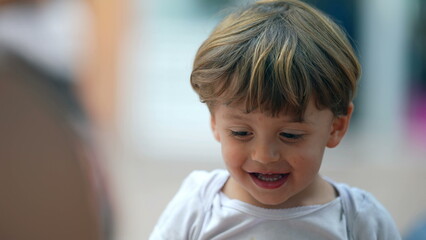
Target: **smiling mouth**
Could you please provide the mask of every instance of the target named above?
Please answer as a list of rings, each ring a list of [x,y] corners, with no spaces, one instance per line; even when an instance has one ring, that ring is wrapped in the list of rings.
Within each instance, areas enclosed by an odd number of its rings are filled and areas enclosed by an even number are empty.
[[[254,173],[250,173],[259,179],[263,181],[272,182],[276,181],[284,177],[287,174],[270,174]]]
[[[253,180],[255,184],[262,188],[271,189],[277,188],[281,186],[286,182],[289,175],[289,173],[278,174],[276,173],[262,173],[252,172],[254,173],[249,173]]]

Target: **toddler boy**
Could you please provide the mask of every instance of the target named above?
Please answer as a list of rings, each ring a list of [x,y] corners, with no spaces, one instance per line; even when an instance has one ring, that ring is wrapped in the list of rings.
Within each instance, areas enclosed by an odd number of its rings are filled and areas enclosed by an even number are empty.
[[[325,147],[332,148],[338,145],[348,129],[353,107],[352,101],[360,74],[360,66],[351,46],[342,30],[324,14],[306,4],[296,0],[264,0],[255,3],[230,15],[221,22],[198,50],[191,75],[191,85],[210,110],[213,135],[222,146],[222,155],[228,170],[196,171],[190,174],[164,212],[149,239],[298,239],[328,239],[401,239],[390,215],[374,197],[365,191],[323,178],[319,173]]]

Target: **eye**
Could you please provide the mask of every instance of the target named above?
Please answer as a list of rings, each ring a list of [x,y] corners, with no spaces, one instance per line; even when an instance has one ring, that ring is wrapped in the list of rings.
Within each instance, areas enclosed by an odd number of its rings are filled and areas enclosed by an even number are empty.
[[[239,139],[247,139],[249,138],[254,134],[248,131],[236,131],[230,130],[230,135]]]
[[[280,136],[284,138],[285,138],[286,141],[294,142],[302,138],[303,136],[303,134],[296,134],[283,132],[279,134],[281,135]]]

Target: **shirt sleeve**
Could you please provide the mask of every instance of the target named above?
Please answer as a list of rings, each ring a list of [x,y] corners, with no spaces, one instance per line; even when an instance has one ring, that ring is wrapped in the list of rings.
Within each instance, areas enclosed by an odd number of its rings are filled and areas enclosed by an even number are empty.
[[[164,240],[193,239],[193,235],[197,230],[197,220],[201,218],[203,213],[202,196],[203,184],[208,176],[206,172],[202,171],[194,171],[186,178],[177,193],[168,205],[160,217],[150,236],[149,240]]]
[[[353,223],[353,228],[352,232],[353,236],[353,239],[360,240],[369,240],[367,239],[376,240],[400,240],[401,236],[392,217],[388,211],[384,208],[380,202],[369,193],[358,189],[352,191],[358,191],[357,197],[358,201],[356,214]]]

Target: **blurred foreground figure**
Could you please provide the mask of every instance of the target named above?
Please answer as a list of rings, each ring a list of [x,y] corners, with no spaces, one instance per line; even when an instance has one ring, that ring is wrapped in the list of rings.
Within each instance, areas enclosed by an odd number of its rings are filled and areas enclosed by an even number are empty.
[[[18,32],[26,24],[31,24],[31,19],[36,19],[37,9],[31,10],[39,1],[14,1],[23,4],[11,9],[17,13],[29,13],[18,19],[24,22],[15,21],[18,27],[13,27],[13,20],[9,26],[5,20],[12,18],[1,18],[8,14],[0,8],[0,83],[0,235],[0,239],[29,239],[34,240],[43,239],[80,240],[111,239],[113,235],[112,230],[112,217],[101,167],[96,160],[96,155],[91,146],[91,130],[78,100],[74,94],[72,68],[60,68],[68,64],[67,53],[62,51],[55,38],[49,38],[48,29],[42,27],[29,33],[25,31]],[[28,41],[22,33],[33,36]],[[52,51],[40,51],[40,49],[51,49]],[[53,5],[62,1],[51,1]],[[6,3],[0,2],[1,8]],[[49,41],[36,41],[44,39]],[[55,13],[57,9],[49,13]]]
[[[0,186],[1,191],[0,204],[0,239],[102,239],[102,216],[101,192],[97,192],[97,173],[86,146],[83,141],[67,120],[63,108],[63,100],[53,87],[48,84],[43,73],[29,65],[19,58],[2,53],[0,64]]]

